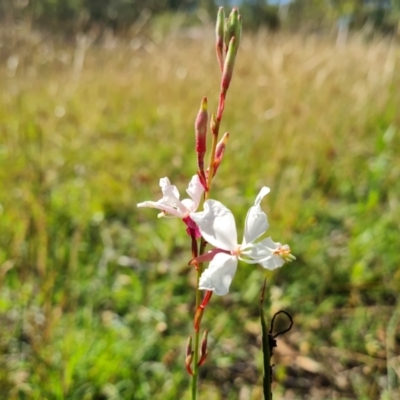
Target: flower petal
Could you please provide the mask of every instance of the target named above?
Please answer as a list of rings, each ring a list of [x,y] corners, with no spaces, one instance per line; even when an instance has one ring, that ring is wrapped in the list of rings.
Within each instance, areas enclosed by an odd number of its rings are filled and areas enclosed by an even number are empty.
[[[254,205],[260,205],[261,202],[264,197],[270,192],[270,188],[265,186],[263,187],[262,187],[259,193],[256,198]]]
[[[253,264],[262,262],[265,259],[269,257],[273,254],[273,250],[263,244],[262,240],[261,242],[249,245],[245,248],[241,248],[239,259],[249,264]]]
[[[263,234],[265,233],[268,228],[268,222],[266,214],[261,210],[260,204],[262,200],[271,190],[267,187],[263,187],[256,198],[254,205],[249,210],[246,217],[244,233],[243,241],[243,245],[251,243]]]
[[[167,177],[161,178],[159,184],[162,190],[163,198],[157,202],[165,205],[176,208],[180,212],[179,214],[181,217],[185,215],[189,212],[185,205],[179,200],[180,196],[179,192],[176,186],[172,185]]]
[[[214,257],[209,266],[203,273],[200,278],[199,289],[213,291],[217,295],[221,296],[228,293],[230,285],[237,269],[237,257],[224,253],[217,253]]]
[[[262,265],[265,269],[273,270],[283,265],[285,261],[277,252],[282,246],[279,242],[275,243],[270,237],[263,240],[258,243],[248,247],[246,250],[241,253],[240,259],[250,264],[258,263]]]
[[[160,179],[159,184],[161,188],[164,198],[170,198],[174,200],[178,200],[179,202],[180,195],[178,190],[175,186],[171,184],[170,180],[166,177]]]
[[[236,227],[234,217],[230,210],[226,208],[223,204],[215,200],[207,200],[204,204],[204,212],[192,213],[189,215],[198,225],[204,239],[212,245],[218,248],[229,251],[236,250],[237,246],[237,238]]]
[[[137,204],[137,207],[146,207],[153,208],[161,210],[170,215],[177,217],[182,217],[182,215],[181,211],[167,204],[164,204],[161,200],[157,202],[147,201],[140,203]]]
[[[182,204],[185,208],[187,210],[185,214],[188,215],[192,212],[195,212],[196,210],[195,204],[194,203],[192,199],[183,199],[181,202]]]
[[[188,187],[187,192],[193,201],[193,204],[191,208],[190,207],[190,212],[195,212],[197,209],[200,203],[204,190],[204,188],[200,181],[198,175],[194,175],[191,180]]]

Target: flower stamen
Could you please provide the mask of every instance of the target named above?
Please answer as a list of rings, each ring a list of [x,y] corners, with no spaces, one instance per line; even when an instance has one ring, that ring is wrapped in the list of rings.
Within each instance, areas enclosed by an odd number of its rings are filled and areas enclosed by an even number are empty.
[[[289,246],[287,245],[282,245],[284,246],[279,246],[277,249],[273,250],[273,254],[280,257],[286,262],[291,262],[297,258],[295,256],[291,254],[291,250]]]
[[[236,250],[233,250],[229,253],[233,256],[240,257],[241,253],[241,246],[238,246]]]

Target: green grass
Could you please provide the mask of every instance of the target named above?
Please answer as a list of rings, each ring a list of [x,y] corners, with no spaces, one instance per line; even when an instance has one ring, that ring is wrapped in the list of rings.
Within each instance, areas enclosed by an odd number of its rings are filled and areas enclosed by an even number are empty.
[[[161,42],[137,41],[133,47],[121,41],[111,50],[98,43],[87,49],[82,70],[79,66],[79,47],[38,36],[25,37],[14,31],[4,35],[0,56],[0,322],[0,399],[189,399],[189,379],[184,368],[185,342],[192,331],[195,273],[186,265],[190,258],[190,242],[179,220],[157,220],[155,210],[136,209],[136,202],[159,199],[158,179],[167,175],[182,193],[196,168],[193,125],[202,96],[208,96],[210,109],[217,108],[219,74],[211,35],[198,42],[171,36]],[[277,345],[274,399],[385,398],[389,373],[399,376],[399,362],[394,360],[388,375],[387,354],[399,354],[399,300],[400,143],[398,47],[383,42],[363,43],[355,38],[343,49],[311,37],[271,37],[261,34],[243,39],[221,129],[232,134],[214,185],[212,195],[234,211],[240,231],[247,210],[261,186],[268,185],[272,190],[262,204],[269,217],[272,238],[290,245],[298,261],[268,274],[267,316],[284,307],[294,316],[295,328]],[[265,270],[242,264],[227,297],[213,297],[202,322],[210,330],[209,358],[201,371],[201,399],[262,399],[261,327],[258,320],[259,297]]]

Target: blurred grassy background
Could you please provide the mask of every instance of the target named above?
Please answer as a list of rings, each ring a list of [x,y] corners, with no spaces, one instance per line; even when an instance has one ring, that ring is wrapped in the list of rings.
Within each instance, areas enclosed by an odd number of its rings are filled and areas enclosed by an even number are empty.
[[[0,67],[0,321],[0,399],[187,399],[189,379],[184,369],[184,350],[187,336],[192,333],[195,275],[186,265],[190,257],[190,243],[179,220],[157,220],[155,210],[136,209],[136,202],[159,199],[158,179],[167,175],[182,193],[195,170],[193,124],[202,96],[208,96],[211,109],[217,108],[219,77],[211,28],[204,33],[163,35],[122,40],[106,33],[93,43],[90,35],[80,35],[70,43],[19,29],[2,31]],[[213,195],[236,213],[239,228],[260,187],[267,184],[273,190],[262,204],[269,217],[272,238],[289,244],[298,260],[268,275],[267,315],[283,308],[293,313],[295,328],[277,343],[274,399],[351,399],[394,398],[386,389],[397,386],[400,368],[399,357],[400,279],[399,258],[400,128],[399,46],[384,39],[366,43],[356,36],[341,48],[316,37],[269,35],[261,31],[253,36],[245,35],[227,101],[222,131],[230,131],[231,138],[213,189]],[[204,318],[202,327],[210,329],[209,358],[202,370],[201,399],[262,399],[262,366],[258,312],[259,297],[265,270],[241,264],[228,296],[213,298]]]

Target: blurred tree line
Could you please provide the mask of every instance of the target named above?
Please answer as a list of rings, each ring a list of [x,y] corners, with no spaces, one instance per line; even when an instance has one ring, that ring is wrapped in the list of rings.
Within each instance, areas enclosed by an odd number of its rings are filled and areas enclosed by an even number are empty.
[[[189,16],[208,15],[213,19],[218,6],[225,6],[229,8],[235,5],[239,6],[247,29],[255,29],[265,26],[273,30],[281,29],[317,31],[333,29],[346,25],[353,28],[361,28],[367,25],[375,29],[391,32],[397,32],[400,16],[400,0],[145,0],[0,0],[0,21],[4,22],[17,23],[22,20],[27,20],[36,26],[57,29],[83,29],[96,25],[106,26],[118,30],[124,30],[140,19],[142,15],[151,16],[179,13]],[[191,18],[193,24],[197,18]]]

